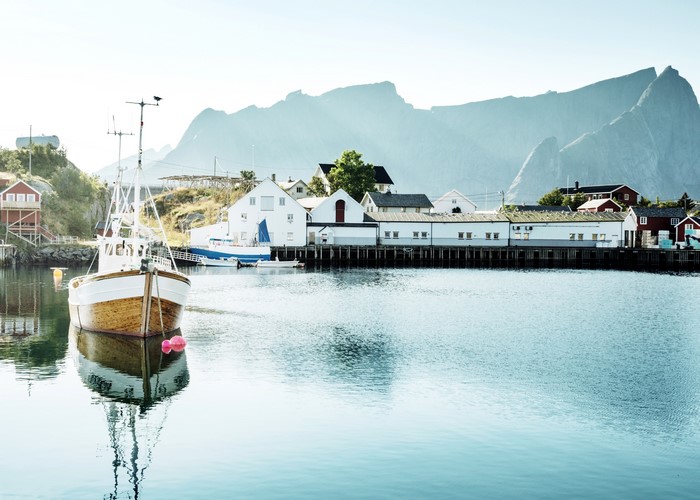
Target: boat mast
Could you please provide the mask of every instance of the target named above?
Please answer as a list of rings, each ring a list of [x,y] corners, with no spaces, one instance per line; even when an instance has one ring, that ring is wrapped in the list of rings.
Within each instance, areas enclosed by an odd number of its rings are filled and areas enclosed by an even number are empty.
[[[140,197],[141,193],[140,177],[142,172],[142,137],[144,120],[143,122],[143,110],[146,105],[159,106],[159,102],[161,98],[157,96],[152,96],[156,103],[148,103],[143,101],[143,99],[139,102],[133,102],[127,101],[127,103],[140,105],[140,120],[139,137],[138,156],[137,169],[135,177],[134,190],[134,212],[132,256],[132,257],[136,263],[138,260],[136,243],[139,236],[140,226],[140,209],[141,201]]]

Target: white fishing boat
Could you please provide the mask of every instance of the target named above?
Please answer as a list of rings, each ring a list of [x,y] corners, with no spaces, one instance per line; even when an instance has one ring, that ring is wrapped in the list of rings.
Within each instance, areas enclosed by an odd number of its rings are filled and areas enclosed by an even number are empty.
[[[241,267],[241,263],[236,257],[218,258],[216,259],[202,256],[199,260],[198,264],[209,267],[234,267],[238,268]]]
[[[274,269],[289,268],[299,268],[304,267],[304,264],[299,262],[297,259],[286,261],[281,261],[277,258],[274,260],[269,260],[265,261],[260,259],[255,265],[256,267],[261,268],[270,268]]]
[[[122,169],[120,165],[110,209],[102,236],[98,234],[98,264],[96,272],[73,278],[68,283],[70,319],[72,324],[80,329],[142,337],[171,332],[179,328],[191,286],[189,278],[178,271],[148,187],[145,187],[145,199],[150,213],[154,214],[157,228],[150,228],[141,222],[142,200],[141,193],[143,109],[146,104],[142,100],[139,104],[141,108],[138,161],[133,188],[133,204],[128,203],[130,192],[122,195]]]
[[[210,259],[218,259],[236,258],[242,265],[252,265],[261,260],[265,261],[270,259],[271,254],[270,245],[270,238],[265,218],[258,224],[258,236],[255,245],[240,245],[231,238],[223,237],[209,237],[207,248],[194,247],[190,248],[189,252],[195,255]]]

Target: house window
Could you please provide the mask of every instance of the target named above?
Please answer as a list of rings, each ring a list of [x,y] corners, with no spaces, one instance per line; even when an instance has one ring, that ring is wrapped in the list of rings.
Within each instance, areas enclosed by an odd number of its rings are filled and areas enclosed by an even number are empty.
[[[299,186],[301,187],[297,187],[296,190],[297,193],[303,193],[303,187]]]
[[[37,195],[33,194],[27,194],[27,202],[34,202],[36,201],[35,196]]]
[[[419,232],[415,231],[413,233],[413,239],[418,239],[419,235]]]
[[[279,200],[279,206],[285,206],[285,197],[280,197]]]
[[[261,208],[260,206],[261,211],[273,211],[274,209],[274,197],[272,196],[261,196]]]
[[[671,225],[675,226],[676,225],[680,222],[679,219],[680,218],[671,218]],[[30,201],[29,199],[28,201]],[[32,199],[31,201],[33,201]]]
[[[287,241],[290,242],[294,240],[294,233],[292,232],[288,232],[287,235]]]
[[[526,240],[529,240],[529,237],[530,233],[526,233],[528,232],[524,233],[524,238],[522,239]]]
[[[472,239],[472,232],[466,232],[465,237],[465,239],[470,240]]]
[[[415,209],[416,214],[417,213],[420,213],[421,211],[421,210],[419,207]]]
[[[647,223],[647,217],[643,217],[645,216],[641,217],[640,216],[639,223],[641,225],[646,225]]]
[[[287,214],[287,221],[291,223],[294,219],[294,215],[290,213],[291,214]]]
[[[427,239],[427,232],[421,232],[421,239]]]
[[[399,237],[399,233],[398,231],[394,231],[393,233],[393,237],[394,239],[398,239]]]
[[[592,239],[593,241],[597,241],[598,235],[595,233],[592,234]]]
[[[457,199],[452,199],[452,204],[457,204]]]
[[[690,224],[685,224],[685,228],[686,232],[690,230],[690,231],[694,230],[694,226],[691,222]]]
[[[515,234],[514,232],[514,239],[519,240],[521,239],[521,234],[520,232],[516,232]]]
[[[382,211],[381,209],[382,212],[386,212],[388,211],[387,207],[382,207]]]
[[[606,208],[605,207],[604,212],[613,212],[613,209],[611,208]]]
[[[6,196],[6,201],[9,202],[14,202],[15,200],[15,194],[13,193],[7,193]]]
[[[606,234],[604,233],[600,234],[599,234],[598,238],[600,241],[604,241],[606,238]]]
[[[485,238],[488,240],[492,239],[491,238],[491,234],[490,232],[486,232],[485,234]]]
[[[403,213],[407,212],[406,211],[406,207],[401,207],[400,211]]]
[[[241,213],[241,221],[247,221],[247,213]]]
[[[575,239],[575,235],[574,233],[570,233],[569,236],[569,240],[573,240]]]
[[[243,241],[247,241],[247,232],[241,232],[240,235],[240,239],[243,243]]]
[[[391,232],[389,231],[385,231],[384,236],[386,239],[390,239],[391,237]]]
[[[499,239],[499,234],[500,233],[496,232],[494,234],[494,239]]]
[[[583,233],[579,233],[578,236],[578,240],[581,241],[582,241],[584,237]]]
[[[458,232],[458,238],[459,240],[463,240],[464,238],[464,232]]]
[[[249,202],[251,206],[257,205],[256,204],[256,198],[254,197],[250,197],[250,202]]]
[[[627,193],[624,194],[624,199],[625,201],[629,200],[629,194]]]
[[[20,202],[24,202],[25,200],[25,194],[23,193],[17,193],[17,201]]]

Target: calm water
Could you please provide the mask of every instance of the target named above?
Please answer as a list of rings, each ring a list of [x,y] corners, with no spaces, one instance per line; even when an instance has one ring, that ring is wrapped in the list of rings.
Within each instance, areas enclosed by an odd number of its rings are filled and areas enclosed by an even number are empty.
[[[181,333],[189,342],[185,352],[156,359],[151,382],[162,391],[146,404],[137,393],[119,397],[119,384],[135,377],[111,369],[108,359],[76,348],[75,331],[69,336],[65,281],[80,272],[71,269],[56,290],[49,269],[0,270],[0,311],[6,324],[25,325],[28,335],[6,331],[0,337],[0,498],[520,498],[697,498],[700,493],[700,330],[697,304],[700,276],[593,271],[542,271],[411,269],[322,271],[230,269],[189,271],[194,287]]]

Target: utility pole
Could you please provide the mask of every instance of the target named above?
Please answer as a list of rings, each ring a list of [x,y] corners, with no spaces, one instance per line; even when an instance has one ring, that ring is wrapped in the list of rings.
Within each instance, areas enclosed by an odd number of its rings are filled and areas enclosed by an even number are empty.
[[[29,174],[31,177],[32,171],[32,125],[30,125],[29,142],[29,165],[28,163],[29,170]]]

